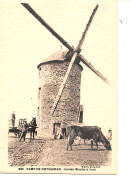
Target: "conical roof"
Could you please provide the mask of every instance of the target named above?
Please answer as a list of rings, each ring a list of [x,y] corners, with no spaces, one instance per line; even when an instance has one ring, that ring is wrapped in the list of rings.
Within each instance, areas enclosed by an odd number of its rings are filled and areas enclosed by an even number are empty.
[[[47,58],[41,63],[36,67],[38,68],[42,65],[48,63],[56,61],[63,61],[67,59],[67,56],[69,52],[68,50],[62,51],[64,50],[60,49],[58,51],[51,55]]]
[[[60,49],[61,50],[59,50],[53,54],[51,55],[43,61],[43,63],[47,62],[48,61],[49,62],[50,61],[63,60],[61,61],[65,60],[65,58],[68,52],[68,50],[64,51]]]
[[[60,49],[58,51],[51,55],[47,58],[41,63],[37,66],[38,70],[40,67],[40,66],[48,63],[56,62],[61,61],[61,62],[66,61],[70,61],[72,56],[72,53],[68,50],[62,51],[64,50]],[[82,68],[80,69],[83,69],[81,65],[80,65],[78,61],[78,65]]]

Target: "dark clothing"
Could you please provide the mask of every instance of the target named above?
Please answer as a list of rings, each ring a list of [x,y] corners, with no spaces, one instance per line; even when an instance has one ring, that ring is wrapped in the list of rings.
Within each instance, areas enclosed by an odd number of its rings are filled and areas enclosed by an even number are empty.
[[[13,128],[15,125],[15,120],[11,119],[12,123]]]
[[[14,127],[15,125],[15,114],[13,112],[11,115],[12,126]]]
[[[28,124],[26,122],[23,127],[23,128],[19,142],[20,140],[21,142],[22,137],[23,138],[25,142],[25,138],[28,131]]]
[[[15,115],[16,114],[12,113],[11,118],[15,120]]]

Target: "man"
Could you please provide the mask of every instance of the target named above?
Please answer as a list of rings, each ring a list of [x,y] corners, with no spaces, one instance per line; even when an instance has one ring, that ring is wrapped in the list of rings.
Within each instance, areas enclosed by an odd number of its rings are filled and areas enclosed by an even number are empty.
[[[24,121],[24,123],[22,131],[21,136],[19,141],[21,141],[22,137],[23,138],[25,142],[25,138],[28,131],[28,126],[27,121]]]
[[[112,130],[110,128],[108,131],[108,140],[111,141],[112,139]]]
[[[13,111],[11,115],[12,126],[14,127],[15,125],[15,120],[16,116],[15,118],[15,112]]]

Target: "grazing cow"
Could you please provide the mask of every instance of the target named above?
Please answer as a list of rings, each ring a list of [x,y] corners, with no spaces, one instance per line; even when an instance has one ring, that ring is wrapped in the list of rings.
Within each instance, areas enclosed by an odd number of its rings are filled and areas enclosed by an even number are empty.
[[[79,140],[78,141],[77,145],[80,145],[81,144],[81,140],[83,140],[79,137],[76,137],[75,140]],[[86,145],[86,139],[84,139],[84,145]]]
[[[108,150],[112,150],[111,149],[110,143],[103,134],[101,130],[102,129],[96,126],[82,126],[84,127],[76,126],[75,125],[73,126],[68,127],[68,134],[69,134],[68,138],[67,151],[68,149],[69,145],[72,151],[72,145],[74,141],[74,140],[77,136],[81,138],[82,139],[87,139],[91,140],[91,146],[93,149],[93,140],[96,144],[98,150],[98,142],[99,142],[103,143],[104,147]]]

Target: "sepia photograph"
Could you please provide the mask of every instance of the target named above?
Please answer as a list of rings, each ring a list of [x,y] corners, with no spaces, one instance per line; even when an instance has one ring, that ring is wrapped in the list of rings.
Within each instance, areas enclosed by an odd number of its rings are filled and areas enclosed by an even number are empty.
[[[118,20],[117,11],[117,1],[111,0],[94,0],[70,1],[50,0],[48,1],[34,1],[26,3],[18,2],[0,2],[0,23],[1,33],[0,38],[1,44],[0,48],[1,52],[0,79],[1,86],[0,105],[4,111],[1,115],[2,121],[0,151],[3,157],[0,160],[0,172],[13,173],[37,173],[82,174],[117,174],[117,88],[117,24]]]

